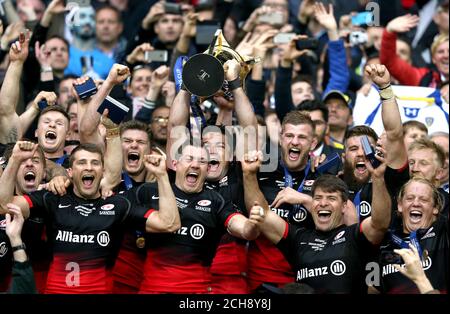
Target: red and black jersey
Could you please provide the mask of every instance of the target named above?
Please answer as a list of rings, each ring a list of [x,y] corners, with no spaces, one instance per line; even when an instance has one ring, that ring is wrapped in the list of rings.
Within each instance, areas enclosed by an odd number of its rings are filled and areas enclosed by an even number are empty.
[[[286,223],[286,228],[284,236],[277,245],[292,266],[295,272],[295,281],[306,284],[312,287],[316,293],[344,293],[361,294],[367,291],[365,284],[365,273],[366,257],[374,250],[374,246],[368,241],[360,229],[360,225],[356,224],[349,226],[344,225],[327,232],[322,232],[315,229],[300,228]]]
[[[424,270],[434,289],[438,289],[443,293],[447,293],[449,285],[449,246],[448,219],[441,214],[436,221],[428,229],[419,229],[416,234],[418,240],[422,251],[426,251],[427,258],[423,258],[422,265]],[[381,289],[384,293],[397,294],[414,294],[419,292],[415,284],[409,279],[400,273],[393,267],[393,263],[402,262],[395,260],[396,254],[392,251],[399,248],[392,239],[389,232],[380,248],[379,262],[381,275]],[[411,235],[403,233],[403,228],[400,221],[397,230],[393,233],[409,244]]]
[[[12,255],[10,243],[9,239],[5,232],[6,224],[5,216],[0,214],[0,292],[6,292],[8,289],[11,276],[12,260]]]
[[[199,193],[189,194],[172,185],[179,211],[181,222],[181,228],[173,234],[147,234],[147,245],[148,249],[143,280],[140,293],[203,293],[210,292],[211,275],[210,266],[220,239],[224,233],[231,217],[236,214],[230,201],[225,199],[219,194],[214,191],[206,189]],[[151,205],[155,208],[159,198],[155,186],[150,184],[145,184],[138,188],[136,195],[138,202]]]
[[[143,231],[130,228],[124,231],[124,234],[120,249],[113,269],[113,293],[138,293],[143,277],[143,271],[146,255],[146,251],[145,247],[138,247],[137,242],[141,238],[145,237]],[[124,179],[114,191],[127,197],[126,194],[128,189]],[[131,184],[133,187],[130,191],[139,187],[142,183],[137,182],[128,176],[129,180],[128,184]]]
[[[211,273],[222,275],[241,275],[247,272],[247,266],[246,247],[247,241],[233,236],[226,232],[221,239],[211,266]],[[242,177],[242,169],[239,163],[231,163],[226,176],[216,182],[207,181],[205,184],[206,188],[213,190],[220,194],[225,199],[230,199],[236,211],[243,213],[245,216],[247,212],[245,204]]]
[[[89,200],[79,198],[71,191],[65,196],[56,196],[46,191],[38,191],[25,196],[30,208],[30,217],[44,217],[48,222],[49,228],[48,232],[53,251],[53,258],[48,275],[46,293],[111,293],[111,284],[110,269],[113,265],[125,223],[129,223],[145,231],[146,212],[143,208],[131,207],[131,203],[125,198],[121,196],[115,196],[105,199],[100,198]]]
[[[293,276],[292,269],[279,249],[261,234],[255,241],[250,242],[248,253],[248,276],[250,280],[250,289],[254,291],[260,284],[265,282],[269,283],[284,284],[293,281]],[[284,169],[280,163],[276,171],[267,173],[261,172],[258,175],[259,186],[269,205],[273,202],[278,194],[286,185],[286,174]],[[269,208],[286,221],[298,226],[303,226],[309,228],[313,228],[314,224],[312,218],[307,209],[302,206],[294,206],[290,204],[283,204],[278,208]],[[293,183],[292,188],[298,190],[303,182],[302,193],[311,194],[312,187],[317,176],[318,175],[309,171],[305,179],[305,170],[299,172],[291,173]]]

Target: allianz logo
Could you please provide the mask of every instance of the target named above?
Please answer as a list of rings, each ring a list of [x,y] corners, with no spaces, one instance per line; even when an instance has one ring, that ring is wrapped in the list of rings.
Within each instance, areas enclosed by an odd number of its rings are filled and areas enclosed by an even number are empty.
[[[382,276],[386,276],[387,275],[399,272],[398,270],[394,268],[393,264],[388,264],[383,266]],[[428,256],[429,257],[425,260],[422,260],[422,267],[424,271],[430,269],[430,268],[432,265],[432,259]],[[405,267],[405,264],[401,264],[403,265],[399,265],[403,268]]]
[[[340,276],[344,274],[346,271],[346,266],[344,262],[340,260],[336,260],[332,262],[330,266],[319,267],[315,268],[303,268],[297,271],[297,273],[296,280],[299,281],[308,278],[322,276],[331,274],[336,276]]]
[[[71,231],[58,230],[58,233],[56,237],[56,241],[72,243],[93,244],[97,243],[103,247],[107,246],[110,242],[110,237],[107,231],[100,231],[97,235],[87,234],[75,234]]]

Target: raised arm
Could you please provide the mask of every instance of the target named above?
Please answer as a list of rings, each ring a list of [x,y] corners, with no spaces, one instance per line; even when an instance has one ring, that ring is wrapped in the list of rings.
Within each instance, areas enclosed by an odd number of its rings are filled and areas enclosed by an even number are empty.
[[[420,18],[417,16],[408,14],[396,18],[390,21],[383,33],[380,51],[380,63],[384,64],[395,78],[399,80],[400,84],[418,86],[420,82],[421,74],[421,70],[413,66],[409,63],[399,57],[396,52],[396,47],[397,33],[407,32],[418,25]]]
[[[170,184],[168,174],[166,168],[164,157],[159,155],[144,155],[144,161],[147,172],[152,173],[156,178],[158,186],[159,206],[159,210],[152,213],[148,218],[146,224],[146,231],[155,233],[166,232],[174,232],[181,227],[181,223],[178,209],[174,193]]]
[[[23,70],[23,65],[28,55],[29,39],[29,34],[20,33],[19,40],[12,44],[9,52],[10,64],[6,73],[0,93],[0,143],[6,144],[16,142],[22,135],[21,130],[19,127],[19,118],[16,112],[16,108],[19,98],[20,77]]]
[[[104,159],[105,169],[104,175],[101,184],[102,195],[106,196],[108,192],[113,190],[121,181],[122,168],[123,162],[123,153],[121,145],[120,131],[119,126],[114,123],[109,119],[107,118],[108,110],[106,109],[101,118],[101,124],[105,127],[106,131],[106,147]]]
[[[384,65],[377,65],[373,64],[367,66],[365,69],[366,73],[378,87],[382,104],[382,119],[384,128],[386,132],[387,141],[385,147],[388,153],[387,165],[393,169],[399,169],[405,166],[407,162],[407,151],[404,142],[404,137],[400,111],[394,94],[391,87],[391,82],[390,73]]]
[[[377,155],[376,158],[383,163],[375,169],[371,165],[369,161],[366,161],[366,166],[371,174],[372,184],[372,211],[371,216],[363,221],[360,228],[366,237],[371,243],[376,245],[380,243],[384,237],[390,224],[391,218],[391,198],[386,186],[384,175],[386,168],[386,160],[383,158]],[[383,148],[379,148],[385,157],[387,152]]]
[[[191,95],[186,91],[181,89],[175,98],[170,110],[169,120],[168,125],[168,132],[166,148],[167,156],[167,165],[170,169],[172,159],[171,152],[171,148],[175,141],[179,140],[179,135],[172,132],[175,127],[180,126],[186,126],[190,116],[190,101]]]
[[[29,217],[29,206],[24,197],[20,196],[18,197],[14,197],[14,191],[16,183],[17,173],[22,162],[30,158],[32,158],[37,149],[38,145],[31,142],[23,141],[18,141],[14,147],[12,154],[5,169],[3,174],[0,178],[0,214],[3,214],[9,211],[8,206],[9,203],[14,203],[20,207],[24,217]]]
[[[330,63],[329,68],[330,78],[323,94],[324,96],[331,90],[339,90],[343,92],[346,92],[349,82],[349,73],[346,58],[346,53],[343,40],[339,38],[337,23],[335,19],[333,7],[330,3],[328,12],[322,3],[316,3],[315,8],[315,16],[318,21],[327,31],[329,40],[328,47],[328,56]]]
[[[263,157],[261,150],[257,152],[253,151],[243,155],[243,159],[241,162],[243,174],[244,197],[246,208],[249,213],[254,204],[255,201],[266,210],[270,209],[268,203],[259,187],[257,176],[257,172],[258,172],[262,163]]]
[[[19,120],[19,124],[22,134],[26,133],[28,129],[40,112],[40,109],[38,104],[40,100],[45,100],[49,106],[53,105],[57,102],[57,98],[56,93],[52,92],[41,91],[35,98],[29,107],[24,113],[20,115]]]
[[[97,111],[101,104],[109,93],[110,93],[114,86],[121,83],[130,76],[130,72],[129,68],[123,65],[118,64],[114,64],[110,71],[108,76],[98,90],[96,94],[92,97],[84,115],[83,116],[80,122],[79,131],[80,129],[80,138],[83,143],[83,138],[85,139],[94,136],[97,134],[100,121],[100,115]]]

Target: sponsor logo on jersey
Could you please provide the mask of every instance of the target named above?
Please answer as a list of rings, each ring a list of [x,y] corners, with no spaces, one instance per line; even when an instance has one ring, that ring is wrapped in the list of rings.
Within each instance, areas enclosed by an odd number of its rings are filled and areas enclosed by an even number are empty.
[[[188,200],[184,199],[179,199],[181,198],[176,197],[176,201],[177,205],[178,208],[183,209],[187,207],[188,205]]]
[[[312,186],[314,184],[315,180],[307,180],[304,182],[304,186]]]
[[[190,229],[190,233],[191,237],[195,239],[195,240],[199,240],[200,239],[204,236],[205,230],[203,226],[204,225],[198,224],[194,224]]]
[[[317,239],[318,238],[314,239],[314,242],[309,242],[308,244],[311,248],[312,250],[317,251],[322,251],[327,243],[327,240]]]
[[[330,266],[331,273],[336,276],[340,276],[344,274],[346,270],[346,266],[344,262],[340,260],[336,260],[335,262],[334,260]]]
[[[346,266],[344,262],[340,260],[337,260],[332,262],[330,266],[319,267],[313,268],[303,268],[297,271],[297,275],[296,277],[297,281],[299,281],[308,278],[322,276],[331,274],[336,276],[340,276],[344,274],[346,270]]]
[[[0,258],[4,257],[8,251],[8,246],[7,248],[6,242],[1,242],[0,245]]]
[[[307,217],[307,210],[305,208],[301,207],[293,216],[294,221],[299,222],[300,222],[304,221]]]
[[[106,204],[102,206],[101,205],[101,209],[107,211],[111,210],[116,206],[113,204]]]
[[[110,243],[110,238],[108,232],[104,231],[98,232],[97,236],[90,234],[75,234],[71,231],[58,230],[57,236],[56,237],[56,241],[63,242],[73,243],[94,244],[97,242],[100,246],[106,246]]]
[[[227,186],[228,184],[228,176],[226,176],[222,178],[219,182],[219,186]]]
[[[384,276],[399,272],[398,270],[394,268],[393,264],[388,264],[383,266],[382,276]],[[427,270],[431,268],[432,264],[432,260],[428,255],[428,257],[426,260],[422,260],[422,266],[423,270]],[[405,264],[403,264],[399,266],[403,268],[405,267]]]
[[[370,215],[371,211],[371,207],[370,203],[366,202],[367,201],[362,201],[359,206],[359,212],[361,216],[365,217],[369,215]]]
[[[81,215],[87,217],[94,211],[97,209],[94,206],[93,208],[93,204],[84,204],[86,205],[81,205],[75,206],[75,208],[80,214]]]
[[[201,206],[208,206],[212,203],[211,202],[210,200],[202,200],[197,203],[197,204]]]
[[[436,236],[435,232],[433,232],[434,227],[431,227],[421,239],[421,240],[431,238]]]
[[[346,238],[342,236],[345,234],[345,230],[344,230],[340,232],[335,236],[333,243],[332,241],[332,245],[334,245],[345,242],[346,240]]]
[[[108,245],[110,242],[110,237],[107,231],[102,231],[97,234],[97,242],[100,246],[104,247]]]

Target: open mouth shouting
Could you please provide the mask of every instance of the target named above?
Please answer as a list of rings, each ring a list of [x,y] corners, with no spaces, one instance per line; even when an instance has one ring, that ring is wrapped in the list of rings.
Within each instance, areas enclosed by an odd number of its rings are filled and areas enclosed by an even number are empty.
[[[331,216],[332,212],[329,210],[319,210],[318,213],[318,221],[321,223],[326,223],[330,221],[331,220]]]
[[[94,179],[95,179],[94,175],[90,174],[86,174],[82,176],[82,184],[85,189],[89,189],[93,187]]]
[[[209,164],[208,172],[216,172],[218,169],[220,165],[220,164],[219,160],[215,159],[211,159],[208,164]]]
[[[356,168],[355,166],[356,173],[361,175],[366,173],[367,172],[367,168],[365,162],[363,161],[361,161],[356,163]]]
[[[25,183],[27,187],[33,187],[35,185],[36,181],[36,175],[34,171],[29,170],[25,173],[24,177]]]
[[[132,167],[138,167],[139,165],[140,158],[140,154],[137,152],[129,152],[127,158],[128,165]]]
[[[423,215],[423,213],[421,211],[417,210],[411,210],[409,214],[409,218],[411,222],[411,223],[416,224],[420,223],[422,219]]]
[[[187,185],[191,187],[195,187],[198,181],[199,175],[199,173],[194,171],[190,171],[192,172],[188,172],[188,174],[186,176],[186,181]]]
[[[50,130],[45,133],[45,141],[48,143],[52,143],[50,144],[56,143],[57,137],[57,135],[55,131]]]
[[[288,157],[290,161],[298,161],[300,157],[300,153],[301,153],[300,149],[293,147],[288,150]]]

